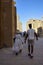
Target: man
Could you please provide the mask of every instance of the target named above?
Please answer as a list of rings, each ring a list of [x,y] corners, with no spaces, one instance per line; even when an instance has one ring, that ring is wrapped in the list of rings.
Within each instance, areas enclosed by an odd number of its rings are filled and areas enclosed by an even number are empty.
[[[34,42],[35,36],[38,41],[37,33],[36,35],[34,28],[33,30],[32,28],[32,24],[29,24],[29,30],[27,30],[27,34],[28,42],[28,53],[29,51],[28,56],[30,56],[30,58],[33,58],[33,50]]]

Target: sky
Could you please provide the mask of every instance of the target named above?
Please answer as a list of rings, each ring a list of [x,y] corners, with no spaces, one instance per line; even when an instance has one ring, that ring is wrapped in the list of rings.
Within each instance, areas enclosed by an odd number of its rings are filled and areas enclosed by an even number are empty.
[[[26,22],[30,19],[35,19],[33,18],[37,19],[41,19],[41,18],[43,15],[43,0],[14,0],[16,3],[17,13],[20,17],[20,21],[21,21],[23,25],[22,29],[23,27],[23,30],[25,30],[25,26]]]

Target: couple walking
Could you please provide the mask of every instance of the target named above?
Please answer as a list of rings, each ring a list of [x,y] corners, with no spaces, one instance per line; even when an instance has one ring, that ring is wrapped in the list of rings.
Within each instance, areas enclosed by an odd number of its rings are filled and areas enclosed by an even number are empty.
[[[13,40],[16,40],[14,44],[14,45],[16,48],[14,49],[17,49],[16,52],[17,50],[19,51],[15,53],[17,54],[19,54],[17,53],[22,51],[22,43],[27,43],[26,42],[27,39],[28,44],[28,56],[30,56],[30,58],[33,58],[33,52],[34,46],[34,42],[35,36],[38,41],[38,37],[34,29],[32,29],[32,24],[29,24],[29,31],[28,29],[26,33],[24,33],[24,37],[22,38],[20,34],[18,34],[16,35],[16,39]],[[24,40],[22,40],[23,38]],[[25,40],[25,42],[23,41]],[[15,45],[16,43],[17,45]],[[18,49],[17,48],[18,45]],[[19,40],[18,41],[18,39],[19,39]]]

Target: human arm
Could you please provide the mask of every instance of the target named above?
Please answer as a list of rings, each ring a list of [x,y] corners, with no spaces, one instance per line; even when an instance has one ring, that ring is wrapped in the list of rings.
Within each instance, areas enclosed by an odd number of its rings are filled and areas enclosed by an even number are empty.
[[[35,31],[34,34],[36,38],[37,41],[38,39],[38,35]]]

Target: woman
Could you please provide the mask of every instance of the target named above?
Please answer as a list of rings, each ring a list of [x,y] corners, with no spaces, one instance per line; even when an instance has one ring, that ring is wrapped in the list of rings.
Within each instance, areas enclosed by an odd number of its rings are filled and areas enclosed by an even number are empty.
[[[20,52],[22,52],[22,47],[23,49],[22,42],[23,44],[22,38],[20,32],[19,32],[15,35],[14,40],[13,51],[13,53],[14,51],[17,56]]]

